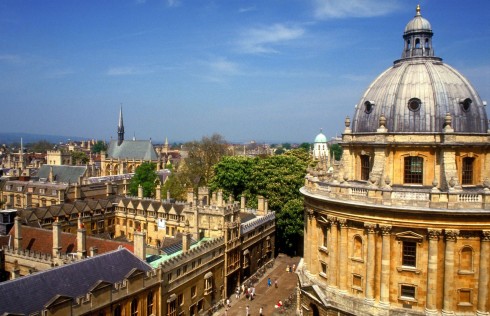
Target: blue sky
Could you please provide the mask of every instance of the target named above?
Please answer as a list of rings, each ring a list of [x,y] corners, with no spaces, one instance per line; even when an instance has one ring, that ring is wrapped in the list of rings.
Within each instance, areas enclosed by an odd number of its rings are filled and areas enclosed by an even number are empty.
[[[109,140],[116,135],[119,106],[123,106],[126,138],[162,140],[166,137],[172,142],[198,139],[218,132],[230,141],[241,142],[252,140],[260,142],[312,142],[321,127],[329,138],[342,132],[344,117],[353,115],[355,105],[371,81],[400,57],[403,44],[402,34],[406,23],[414,16],[417,3],[421,4],[423,16],[431,22],[434,33],[433,43],[436,55],[458,70],[471,81],[484,100],[490,100],[490,1],[334,0],[277,0],[255,1],[221,0],[117,0],[93,1],[49,0],[43,1],[1,0],[0,5],[0,132],[20,132],[74,136]]]

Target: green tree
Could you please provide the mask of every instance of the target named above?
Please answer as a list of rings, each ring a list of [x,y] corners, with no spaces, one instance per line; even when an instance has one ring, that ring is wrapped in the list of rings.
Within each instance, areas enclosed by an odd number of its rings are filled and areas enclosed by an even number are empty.
[[[188,143],[185,146],[188,152],[188,156],[184,162],[184,166],[181,171],[183,173],[188,177],[188,181],[185,183],[190,183],[195,187],[207,185],[213,175],[214,170],[213,166],[219,162],[221,158],[227,154],[227,145],[225,140],[220,134],[215,134],[210,137],[203,137],[200,142],[196,141]]]
[[[170,193],[171,198],[181,201],[186,200],[186,184],[181,173],[173,172],[171,174],[165,182],[162,188],[162,197],[166,197],[168,191]]]
[[[281,237],[277,239],[279,248],[285,251],[291,255],[295,255],[297,250],[302,249],[301,245],[298,245],[298,240],[303,240],[304,222],[304,213],[303,198],[296,198],[290,200],[285,203],[280,212],[276,212],[277,235]]]
[[[285,151],[283,148],[277,148],[274,152],[275,155],[280,155],[286,152]]]
[[[289,143],[284,143],[282,144],[282,148],[284,148],[286,150],[290,150],[291,148],[291,144]]]
[[[240,156],[226,156],[221,159],[221,161],[214,166],[214,176],[210,182],[210,187],[211,191],[216,191],[219,189],[223,189],[225,196],[233,195],[236,199],[247,190],[254,165],[255,165],[258,158],[252,158]]]
[[[138,196],[138,186],[141,185],[143,189],[143,197],[154,197],[155,190],[156,186],[156,181],[158,178],[156,171],[156,164],[148,162],[144,162],[140,166],[136,168],[135,173],[133,177],[130,182],[129,187],[131,195]]]
[[[72,165],[83,165],[85,164],[90,160],[85,152],[77,151],[72,151],[71,153],[72,161]]]
[[[45,153],[49,150],[52,150],[54,146],[54,144],[49,142],[46,140],[41,140],[39,141],[34,143],[30,143],[26,145],[26,149],[27,147],[30,151],[38,153]]]
[[[309,152],[311,148],[311,144],[306,142],[303,143],[298,147],[304,149]]]
[[[105,142],[101,141],[97,141],[97,142],[92,148],[92,152],[95,153],[100,153],[101,151],[105,151],[107,150],[107,146],[106,146]]]
[[[336,161],[337,159],[337,161],[341,159],[343,151],[342,147],[338,144],[333,144],[330,146],[330,150],[333,154]]]

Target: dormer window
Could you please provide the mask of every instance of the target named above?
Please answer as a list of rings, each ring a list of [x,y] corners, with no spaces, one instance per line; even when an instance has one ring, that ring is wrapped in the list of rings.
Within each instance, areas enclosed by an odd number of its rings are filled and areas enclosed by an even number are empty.
[[[372,101],[367,101],[364,103],[365,109],[365,113],[370,114],[373,110],[375,103]]]
[[[417,98],[411,98],[408,103],[408,106],[409,110],[415,112],[420,110],[421,104],[421,100]]]
[[[467,98],[461,101],[460,102],[461,106],[463,110],[463,111],[467,112],[469,110],[472,103],[472,100],[469,98]]]

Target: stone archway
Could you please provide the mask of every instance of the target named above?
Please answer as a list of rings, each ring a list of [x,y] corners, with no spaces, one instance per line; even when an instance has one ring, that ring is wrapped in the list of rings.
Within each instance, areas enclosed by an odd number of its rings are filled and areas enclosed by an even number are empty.
[[[311,314],[313,316],[320,316],[319,310],[317,306],[315,305],[317,304],[311,303],[310,302],[310,306]]]

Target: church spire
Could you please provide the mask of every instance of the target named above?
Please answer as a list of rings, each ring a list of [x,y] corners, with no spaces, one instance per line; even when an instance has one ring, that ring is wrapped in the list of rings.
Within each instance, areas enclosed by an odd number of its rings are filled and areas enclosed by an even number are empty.
[[[122,106],[121,104],[120,110],[118,128],[118,132],[117,130],[118,136],[118,146],[121,145],[124,140],[124,128],[123,119]]]

